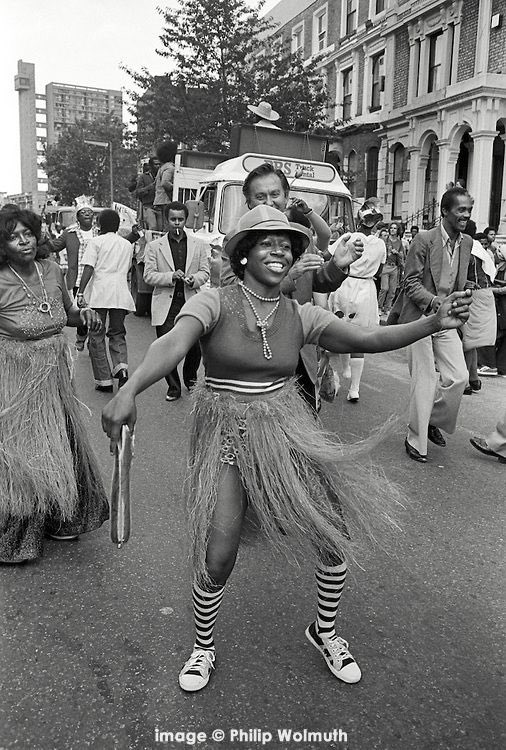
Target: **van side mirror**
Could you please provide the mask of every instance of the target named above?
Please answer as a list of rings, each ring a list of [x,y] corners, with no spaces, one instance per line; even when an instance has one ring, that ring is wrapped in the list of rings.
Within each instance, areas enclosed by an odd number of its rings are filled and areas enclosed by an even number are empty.
[[[196,232],[202,228],[204,223],[204,204],[202,201],[192,200],[188,200],[185,204],[188,209],[188,215],[185,226],[190,229]]]

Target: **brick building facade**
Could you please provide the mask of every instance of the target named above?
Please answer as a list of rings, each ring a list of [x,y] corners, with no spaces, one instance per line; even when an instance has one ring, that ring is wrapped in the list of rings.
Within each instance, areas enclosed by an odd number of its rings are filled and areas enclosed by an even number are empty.
[[[417,224],[430,223],[437,215],[437,203],[448,182],[463,181],[475,198],[474,217],[480,228],[490,223],[506,234],[506,161],[504,157],[506,134],[506,0],[282,0],[269,13],[279,24],[273,35],[293,50],[302,49],[305,59],[318,54],[329,93],[328,122],[344,122],[332,147],[332,161],[338,164],[356,200],[361,201],[376,186],[385,216]]]

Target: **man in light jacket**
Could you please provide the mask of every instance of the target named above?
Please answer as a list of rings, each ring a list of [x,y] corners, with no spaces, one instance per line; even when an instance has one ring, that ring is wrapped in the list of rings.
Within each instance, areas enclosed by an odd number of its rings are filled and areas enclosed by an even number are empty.
[[[161,337],[173,328],[176,317],[187,300],[196,293],[200,287],[208,281],[210,272],[207,248],[205,244],[191,235],[187,235],[184,228],[188,213],[187,206],[178,202],[172,202],[167,205],[168,233],[158,239],[153,241],[146,246],[144,260],[144,280],[153,287],[152,304],[152,325],[156,327],[157,337]],[[201,356],[198,342],[186,355],[183,367],[183,379],[185,386],[189,389],[195,384]],[[176,367],[166,378],[168,386],[166,401],[173,401],[181,397],[181,381]]]
[[[455,291],[462,291],[466,283],[473,239],[464,233],[472,208],[472,199],[464,188],[454,187],[444,193],[441,200],[441,224],[430,230],[418,233],[411,243],[406,260],[403,288],[394,305],[388,319],[388,324],[409,322],[436,312],[445,297]],[[439,332],[418,341],[408,347],[408,362],[411,378],[408,431],[405,441],[406,452],[412,460],[426,464],[428,440],[441,448],[447,444],[441,430],[451,434],[455,431],[459,408],[468,377],[461,341],[455,328]]]

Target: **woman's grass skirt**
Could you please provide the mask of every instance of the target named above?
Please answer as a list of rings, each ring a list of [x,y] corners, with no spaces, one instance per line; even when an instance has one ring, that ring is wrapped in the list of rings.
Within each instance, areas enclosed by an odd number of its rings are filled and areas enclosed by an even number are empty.
[[[63,535],[78,534],[98,528],[108,517],[108,504],[99,469],[88,439],[81,412],[82,407],[76,399],[71,380],[71,357],[62,334],[45,339],[21,342],[0,338],[0,561],[8,562],[35,558],[41,554],[43,534],[47,532]]]
[[[223,466],[220,456],[223,442],[234,445],[236,463],[250,506],[256,515],[261,529],[277,548],[293,560],[298,550],[306,554],[310,546],[323,559],[354,556],[355,544],[364,535],[381,540],[386,529],[395,526],[395,510],[403,499],[400,491],[369,458],[370,449],[382,439],[379,432],[369,439],[355,444],[342,444],[335,434],[323,431],[311,411],[301,398],[293,381],[275,395],[246,402],[234,395],[217,392],[202,386],[196,388],[187,488],[193,563],[197,581],[208,583],[205,559],[217,497],[218,479]]]

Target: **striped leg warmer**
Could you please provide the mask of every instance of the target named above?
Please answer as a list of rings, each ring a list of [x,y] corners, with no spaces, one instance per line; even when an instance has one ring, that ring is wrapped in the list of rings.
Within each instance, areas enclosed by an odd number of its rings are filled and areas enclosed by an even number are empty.
[[[317,583],[318,601],[317,630],[319,634],[328,637],[332,637],[336,635],[335,630],[335,620],[340,600],[346,577],[347,567],[346,562],[345,561],[335,566],[325,566],[320,563],[316,566],[315,575]]]
[[[195,582],[192,591],[194,614],[196,633],[195,647],[205,649],[214,649],[213,631],[216,620],[224,593],[225,587],[219,587],[213,592],[204,591]]]

